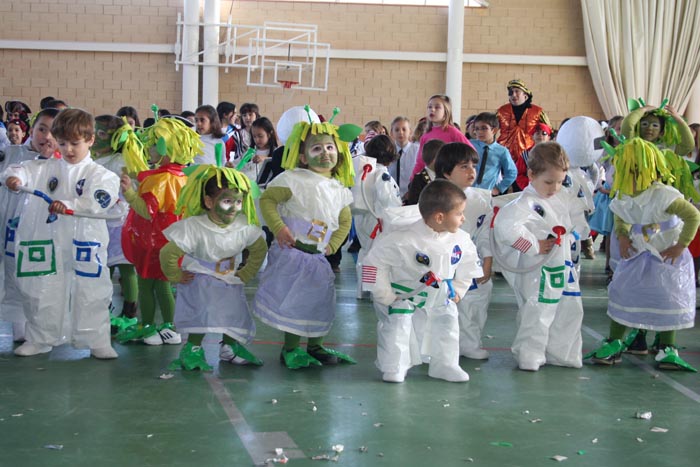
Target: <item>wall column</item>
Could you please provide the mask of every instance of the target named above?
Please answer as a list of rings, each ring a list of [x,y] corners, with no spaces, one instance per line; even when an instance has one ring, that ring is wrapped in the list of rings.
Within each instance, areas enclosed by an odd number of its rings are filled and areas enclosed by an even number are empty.
[[[448,14],[448,34],[446,76],[446,93],[450,98],[452,102],[452,110],[453,120],[461,124],[462,90],[463,57],[464,41],[464,21],[465,7],[464,0],[450,0]]]
[[[220,28],[216,24],[220,23],[220,10],[221,4],[220,0],[205,0],[204,9],[204,13],[203,56],[202,93],[202,104],[216,107],[219,101],[219,46],[218,48]]]
[[[182,43],[182,58],[183,62],[198,62],[199,34],[199,0],[183,0],[184,19]],[[182,110],[189,110],[194,111],[198,106],[199,78],[197,64],[183,64],[182,79]]]

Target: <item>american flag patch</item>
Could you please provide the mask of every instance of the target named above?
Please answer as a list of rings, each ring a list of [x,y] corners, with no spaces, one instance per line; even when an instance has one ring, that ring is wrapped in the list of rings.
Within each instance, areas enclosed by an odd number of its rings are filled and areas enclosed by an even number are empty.
[[[377,268],[373,266],[369,266],[363,265],[362,268],[362,283],[368,283],[372,284],[376,283],[377,272]]]
[[[514,248],[524,253],[528,251],[531,247],[532,243],[526,239],[522,237],[519,237],[511,246]]]

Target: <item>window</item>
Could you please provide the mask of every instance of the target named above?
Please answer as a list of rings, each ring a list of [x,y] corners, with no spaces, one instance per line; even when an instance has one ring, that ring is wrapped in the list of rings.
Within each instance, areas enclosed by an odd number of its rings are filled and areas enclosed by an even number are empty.
[[[370,4],[399,5],[432,6],[449,6],[449,0],[292,0],[295,1],[301,1],[321,3],[347,3]],[[488,7],[489,3],[488,0],[464,0],[465,4],[465,7]]]

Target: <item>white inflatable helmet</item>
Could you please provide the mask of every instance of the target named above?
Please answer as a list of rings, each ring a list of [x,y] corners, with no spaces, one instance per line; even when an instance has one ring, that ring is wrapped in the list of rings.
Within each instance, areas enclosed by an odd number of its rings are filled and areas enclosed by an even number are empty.
[[[277,135],[280,145],[284,145],[287,139],[291,133],[294,126],[296,123],[303,121],[309,122],[309,116],[311,117],[312,123],[320,123],[320,120],[317,114],[310,108],[308,115],[304,106],[295,106],[285,111],[279,119],[277,125]]]
[[[588,167],[598,160],[603,154],[603,150],[600,145],[600,141],[605,135],[604,131],[600,124],[595,120],[589,117],[583,116],[578,116],[570,119],[563,124],[559,130],[556,137],[556,142],[562,146],[568,155],[572,167]]]

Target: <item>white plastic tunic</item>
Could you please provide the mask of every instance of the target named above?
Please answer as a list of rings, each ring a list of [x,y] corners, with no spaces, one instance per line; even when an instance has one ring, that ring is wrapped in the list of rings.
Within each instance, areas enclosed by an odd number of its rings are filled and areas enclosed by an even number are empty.
[[[179,331],[193,333],[222,333],[244,343],[250,342],[255,334],[255,325],[247,303],[243,289],[243,283],[235,274],[235,258],[246,248],[263,236],[261,227],[248,224],[244,216],[240,215],[230,225],[223,227],[215,224],[204,215],[184,219],[173,224],[164,230],[165,237],[186,253],[182,263],[182,269],[195,274],[195,280],[189,284],[177,284],[178,291],[175,314],[175,324]]]
[[[17,231],[16,256],[18,285],[28,301],[26,335],[27,341],[37,344],[55,346],[69,341],[76,347],[102,348],[110,345],[109,303],[112,297],[112,287],[107,266],[107,244],[109,239],[105,220],[59,215],[56,221],[47,224],[48,208],[46,201],[35,196],[29,196]],[[89,156],[77,164],[68,164],[62,159],[36,160],[10,166],[1,177],[17,176],[24,186],[42,191],[77,212],[105,215],[118,199],[119,179],[115,175],[94,162]]]

